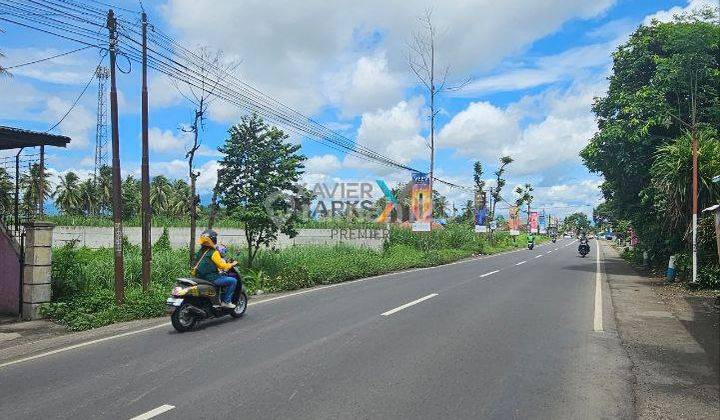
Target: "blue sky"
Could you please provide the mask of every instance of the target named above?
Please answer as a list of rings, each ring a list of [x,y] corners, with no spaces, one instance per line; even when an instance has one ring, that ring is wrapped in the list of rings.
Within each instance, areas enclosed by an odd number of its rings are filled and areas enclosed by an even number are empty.
[[[559,216],[577,210],[589,212],[601,197],[597,188],[601,180],[584,169],[577,155],[596,129],[590,107],[593,97],[604,94],[611,63],[610,53],[638,26],[652,17],[667,20],[673,14],[713,1],[545,1],[523,0],[496,2],[478,0],[469,2],[444,1],[432,4],[434,21],[441,33],[438,45],[440,67],[449,66],[451,83],[468,78],[472,81],[462,89],[439,97],[436,176],[464,185],[472,184],[472,161],[483,161],[488,180],[500,155],[509,154],[516,159],[507,172],[509,188],[531,181],[536,187],[536,204]],[[427,99],[407,68],[407,44],[426,6],[416,2],[374,1],[361,2],[341,1],[276,2],[167,0],[143,2],[151,23],[190,48],[205,45],[223,50],[228,59],[238,61],[237,76],[357,142],[420,170],[428,167],[429,151],[425,145],[428,134]],[[50,61],[11,70],[14,77],[0,79],[0,124],[44,131],[56,122],[80,93],[100,59],[98,51],[88,50]],[[151,172],[184,179],[187,172],[183,159],[186,140],[180,128],[191,120],[193,109],[166,77],[150,72]],[[409,180],[409,174],[353,159],[309,139],[293,136],[309,159],[305,179],[309,183],[385,179],[392,183]],[[95,82],[56,132],[73,137],[71,149],[49,149],[49,166],[56,175],[72,169],[85,177],[91,172],[95,126]],[[119,58],[119,75],[121,156],[123,173],[138,174],[140,157],[140,67]],[[10,66],[74,49],[77,44],[1,21],[0,48],[3,65]],[[203,199],[214,184],[218,146],[223,142],[228,125],[238,121],[243,112],[222,101],[212,103],[203,133],[200,186]],[[470,195],[463,191],[436,185],[459,208]],[[120,1],[115,4],[130,10],[140,9],[137,1]],[[129,20],[137,20],[137,14],[120,10]],[[508,190],[504,197],[510,202],[514,195]],[[86,3],[104,9],[98,1]]]

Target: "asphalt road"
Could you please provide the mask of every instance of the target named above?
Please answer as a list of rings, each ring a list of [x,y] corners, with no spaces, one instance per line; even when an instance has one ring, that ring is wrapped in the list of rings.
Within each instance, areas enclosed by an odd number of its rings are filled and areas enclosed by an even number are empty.
[[[79,418],[128,419],[138,416],[161,418],[298,418],[311,419],[334,418],[627,418],[633,416],[630,366],[616,333],[606,283],[597,281],[596,244],[588,258],[579,258],[574,241],[564,239],[555,244],[434,268],[417,270],[350,282],[252,305],[243,319],[207,322],[197,331],[178,335],[169,326],[138,333],[0,368],[0,417],[5,419],[36,418]]]

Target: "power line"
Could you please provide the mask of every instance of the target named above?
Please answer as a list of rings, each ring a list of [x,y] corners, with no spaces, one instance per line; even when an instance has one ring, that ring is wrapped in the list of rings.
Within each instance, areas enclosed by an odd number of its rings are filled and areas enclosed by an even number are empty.
[[[410,167],[354,141],[308,117],[239,79],[233,74],[219,67],[179,44],[169,36],[154,28],[150,38],[153,45],[148,48],[148,67],[193,87],[207,91],[208,71],[214,85],[211,94],[242,109],[257,113],[268,119],[335,150],[366,160],[405,170],[418,171]],[[30,0],[34,5],[21,4],[19,10],[41,17],[28,23],[17,22],[22,19],[31,20],[25,16],[13,14],[17,20],[4,20],[47,33],[103,49],[104,40],[98,37],[100,31],[105,29],[105,12],[97,8],[67,0]],[[138,35],[137,24],[121,17],[117,20],[122,22],[120,35],[129,42],[121,52],[130,60],[140,62],[139,42],[134,35]],[[437,181],[454,188],[472,191],[473,188],[432,177]],[[42,15],[48,10],[52,11],[53,17]],[[108,3],[92,1],[97,4],[114,7]],[[7,6],[9,0],[2,0],[0,4]],[[87,43],[88,38],[99,45]],[[119,8],[131,13],[130,9]],[[67,18],[74,22],[68,24]]]
[[[59,126],[72,111],[81,99],[96,76],[96,71],[97,70],[93,69],[92,75],[80,93],[64,115],[60,118],[61,119],[45,132],[50,132],[54,130],[58,126]],[[98,65],[99,67],[104,59],[105,54],[103,54],[99,61]]]
[[[86,46],[69,51],[51,56],[44,58],[35,60],[28,62],[7,67],[4,68],[7,70],[14,69],[46,61],[65,56],[81,51],[91,48],[91,46]]]

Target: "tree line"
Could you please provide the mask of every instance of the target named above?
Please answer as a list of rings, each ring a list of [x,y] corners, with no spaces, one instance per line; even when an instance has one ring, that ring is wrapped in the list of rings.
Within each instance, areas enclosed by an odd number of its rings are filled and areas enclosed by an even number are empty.
[[[605,177],[601,188],[605,201],[594,213],[597,223],[612,225],[616,230],[630,228],[636,233],[641,249],[648,252],[653,263],[664,265],[670,255],[689,252],[692,238],[692,138],[698,141],[699,210],[720,202],[720,186],[711,179],[720,174],[720,143],[718,132],[720,124],[720,27],[717,8],[707,9],[675,17],[671,22],[654,22],[639,27],[613,54],[613,68],[606,95],[596,98],[593,108],[600,128],[580,154],[587,168]],[[712,215],[706,213],[700,216],[699,251],[702,261],[717,263],[718,255],[715,243]]]

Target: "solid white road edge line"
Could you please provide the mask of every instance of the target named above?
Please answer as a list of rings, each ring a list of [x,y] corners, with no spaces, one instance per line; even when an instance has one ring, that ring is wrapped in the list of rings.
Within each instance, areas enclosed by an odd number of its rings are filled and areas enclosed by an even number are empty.
[[[146,420],[154,417],[171,410],[175,408],[175,407],[171,405],[166,404],[161,406],[140,415],[133,418],[129,420]]]
[[[534,257],[535,259],[543,257],[541,256],[543,255],[538,255]]]
[[[398,307],[385,312],[380,315],[384,316],[388,316],[407,308],[432,298],[438,295],[437,293],[434,293],[421,298],[420,298],[416,300],[405,304]]]
[[[602,293],[601,271],[599,245],[599,243],[596,239],[596,273],[595,292],[594,315],[594,332],[603,332],[603,316]]]
[[[500,271],[501,270],[495,270],[481,275],[478,277],[482,278],[496,273]]]
[[[518,266],[526,263],[528,261],[522,261],[517,263],[514,265]]]

